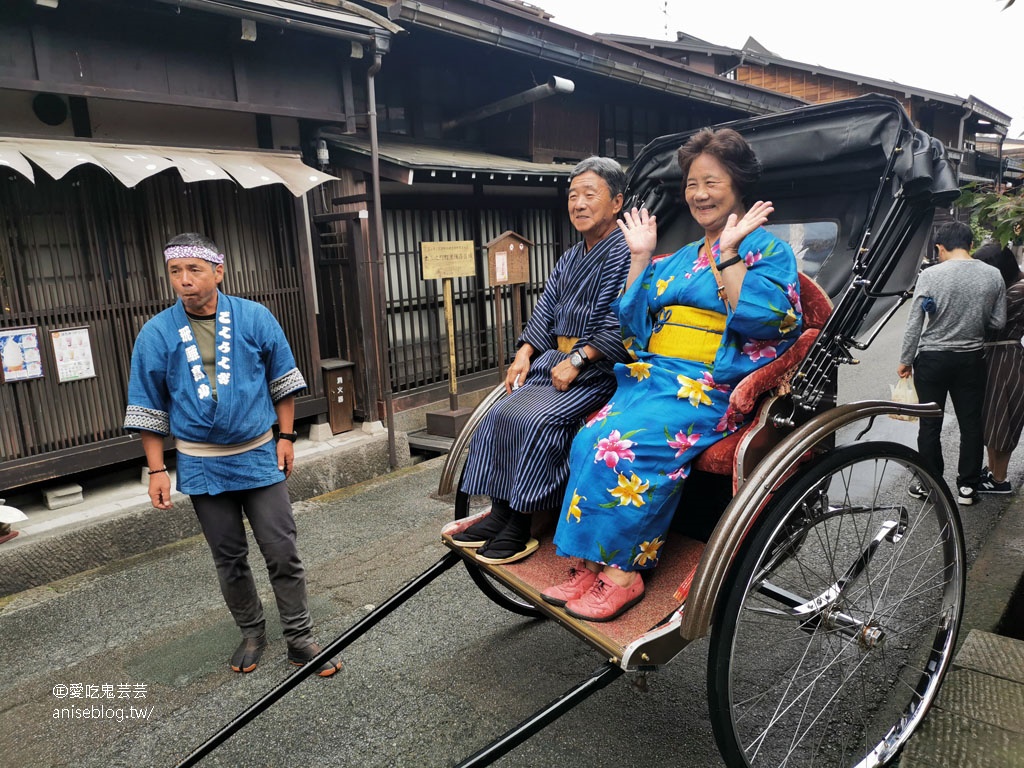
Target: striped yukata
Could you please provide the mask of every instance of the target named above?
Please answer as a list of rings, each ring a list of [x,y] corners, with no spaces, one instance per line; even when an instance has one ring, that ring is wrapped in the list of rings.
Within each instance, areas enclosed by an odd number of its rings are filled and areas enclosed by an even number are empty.
[[[1006,293],[1006,324],[1001,330],[989,332],[985,346],[987,370],[987,382],[983,412],[984,443],[990,449],[1010,454],[1017,446],[1024,426],[1024,347],[1021,342],[1024,332],[1024,279],[1008,287]]]
[[[630,264],[629,249],[618,227],[588,251],[580,241],[562,255],[549,277],[543,293],[516,345],[528,343],[537,351],[523,385],[493,406],[474,434],[462,480],[462,489],[469,494],[482,494],[507,501],[514,510],[527,513],[559,507],[568,473],[567,461],[570,443],[587,415],[602,407],[615,388],[614,364],[628,360],[612,303],[622,291]],[[602,353],[605,358],[584,367],[567,391],[557,391],[552,384],[550,371],[573,351],[558,351],[559,337],[577,338],[573,350],[589,345]]]

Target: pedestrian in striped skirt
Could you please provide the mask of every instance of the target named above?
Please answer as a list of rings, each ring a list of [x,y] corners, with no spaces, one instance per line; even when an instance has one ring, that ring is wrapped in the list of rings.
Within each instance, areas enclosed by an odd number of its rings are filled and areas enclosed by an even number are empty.
[[[978,490],[983,493],[1010,494],[1013,486],[1007,476],[1009,460],[1019,441],[1024,425],[1024,347],[1021,342],[1024,335],[1024,280],[1015,256],[1009,248],[990,242],[978,249],[972,257],[998,268],[1006,285],[1006,324],[1001,330],[989,332],[986,337],[985,352],[988,377],[983,410],[983,429],[988,463]]]

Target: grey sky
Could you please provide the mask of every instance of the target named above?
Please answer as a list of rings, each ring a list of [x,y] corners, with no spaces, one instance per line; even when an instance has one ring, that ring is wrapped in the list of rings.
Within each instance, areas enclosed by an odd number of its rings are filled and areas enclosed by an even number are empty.
[[[972,95],[1013,118],[1009,136],[1017,139],[1024,131],[1024,66],[1021,55],[1024,9],[1021,1],[1004,11],[1005,0],[861,0],[841,3],[830,0],[720,0],[716,3],[655,0],[590,0],[529,0],[554,15],[553,22],[588,33],[605,32],[674,40],[677,29],[717,45],[740,48],[751,35],[771,52],[788,59],[962,97]]]

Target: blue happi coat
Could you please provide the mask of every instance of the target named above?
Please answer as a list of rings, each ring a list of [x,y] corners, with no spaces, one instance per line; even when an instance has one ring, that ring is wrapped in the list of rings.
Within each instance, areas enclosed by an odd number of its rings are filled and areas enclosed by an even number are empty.
[[[550,275],[543,293],[518,341],[528,343],[536,350],[524,385],[494,405],[474,434],[460,487],[469,494],[484,494],[509,502],[514,510],[528,512],[559,508],[568,471],[567,461],[570,443],[587,415],[601,406],[614,389],[613,364],[628,359],[612,304],[623,288],[631,259],[621,231],[617,228],[588,251],[581,241],[564,253]],[[605,358],[584,368],[566,392],[556,390],[551,382],[551,370],[569,355],[557,348],[559,336],[579,338],[574,349],[589,345],[603,352]]]
[[[781,354],[799,335],[801,316],[796,260],[789,245],[760,228],[744,238],[738,249],[748,268],[736,308],[726,311],[701,241],[689,244],[672,255],[655,261],[634,282],[616,306],[632,362],[615,366],[617,388],[608,404],[586,424],[572,443],[569,480],[555,539],[559,554],[632,570],[654,567],[679,498],[678,493],[696,455],[741,426],[741,416],[729,408],[730,391],[742,378]],[[725,330],[711,364],[649,352],[650,339],[663,321],[665,308],[679,305],[726,314]]]
[[[281,327],[268,308],[255,302],[219,293],[216,315],[216,370],[206,370],[181,300],[149,320],[138,335],[132,355],[125,429],[173,436],[186,441],[224,445],[244,443],[265,434],[276,420],[275,403],[307,387]],[[285,473],[278,469],[274,440],[239,455],[201,458],[178,453],[177,490],[190,495],[209,494],[263,487],[285,480]],[[209,376],[216,377],[215,398]]]

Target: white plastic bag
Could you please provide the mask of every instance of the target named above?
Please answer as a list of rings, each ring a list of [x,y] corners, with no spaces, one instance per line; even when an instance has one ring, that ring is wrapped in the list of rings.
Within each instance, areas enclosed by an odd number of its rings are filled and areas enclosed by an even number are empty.
[[[896,384],[891,386],[891,398],[894,402],[909,404],[917,404],[919,401],[912,377],[909,376],[905,378],[899,378]],[[909,421],[917,421],[918,417],[898,414],[890,414],[890,418],[898,420]]]

